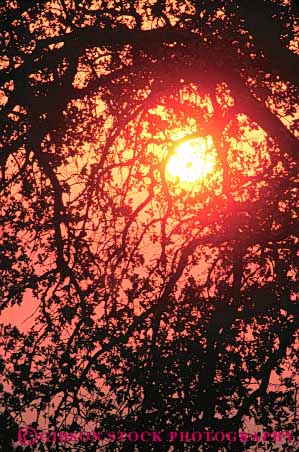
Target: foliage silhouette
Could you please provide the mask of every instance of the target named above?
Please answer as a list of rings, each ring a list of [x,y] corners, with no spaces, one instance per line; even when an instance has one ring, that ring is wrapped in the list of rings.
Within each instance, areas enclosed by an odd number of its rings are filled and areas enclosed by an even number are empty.
[[[14,0],[1,3],[1,102],[2,144],[0,156],[1,172],[1,311],[23,305],[34,299],[39,303],[30,328],[1,323],[1,411],[0,438],[2,450],[12,450],[18,426],[28,423],[42,430],[97,430],[105,437],[108,432],[157,431],[166,439],[170,431],[255,431],[256,427],[269,431],[292,431],[295,441],[283,445],[283,451],[296,451],[298,416],[298,220],[298,112],[299,70],[298,1],[201,1],[129,2],[87,0],[25,1]],[[213,173],[190,187],[167,176],[167,163],[177,144],[196,138],[212,137],[216,163]],[[164,442],[57,443],[55,450],[152,451],[241,450],[257,449],[256,442],[175,442]],[[50,442],[26,446],[28,451],[52,450]],[[270,439],[264,450],[281,450],[281,444]]]

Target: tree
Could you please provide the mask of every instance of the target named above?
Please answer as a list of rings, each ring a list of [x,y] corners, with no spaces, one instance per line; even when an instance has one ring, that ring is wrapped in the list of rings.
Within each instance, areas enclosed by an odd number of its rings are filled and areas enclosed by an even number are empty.
[[[33,325],[28,331],[2,323],[1,362],[2,380],[2,447],[7,451],[16,439],[16,426],[26,422],[41,430],[96,430],[106,438],[108,432],[159,431],[163,442],[113,441],[101,445],[104,450],[170,450],[175,443],[175,450],[246,450],[257,441],[184,441],[169,442],[169,432],[234,432],[255,429],[254,423],[267,431],[295,431],[298,402],[298,255],[298,94],[299,88],[298,3],[289,1],[212,1],[134,2],[71,0],[14,2],[2,2],[1,115],[2,120],[1,177],[1,310],[26,303],[33,296],[38,302]],[[169,163],[179,146],[193,145],[202,147],[212,167],[193,183],[169,173]],[[57,443],[57,450],[99,450],[97,441]],[[270,437],[264,450],[281,450],[281,443]],[[49,450],[51,443],[28,444],[27,450]],[[282,450],[296,450],[296,439]]]

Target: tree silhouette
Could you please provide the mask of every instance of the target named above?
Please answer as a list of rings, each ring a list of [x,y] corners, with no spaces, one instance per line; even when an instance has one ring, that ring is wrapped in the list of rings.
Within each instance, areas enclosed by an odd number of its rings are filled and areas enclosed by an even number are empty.
[[[17,328],[13,321],[1,323],[1,409],[0,438],[2,450],[11,450],[17,439],[17,427],[27,424],[39,430],[98,431],[106,439],[109,432],[160,432],[163,441],[119,440],[56,443],[55,450],[134,451],[257,450],[257,441],[181,441],[179,436],[170,443],[169,432],[235,432],[263,430],[272,434],[258,449],[296,451],[298,416],[298,265],[299,261],[298,222],[298,123],[299,64],[298,45],[298,1],[162,1],[157,2],[77,0],[37,1],[6,1],[1,3],[1,105],[2,141],[0,156],[1,170],[1,227],[0,258],[1,280],[1,311],[38,301],[30,329]],[[213,156],[213,170],[192,185],[168,174],[167,166],[177,147],[192,140],[205,140],[213,144],[205,150]],[[28,451],[54,450],[50,441],[26,446]],[[292,432],[293,441],[275,441],[274,431]]]

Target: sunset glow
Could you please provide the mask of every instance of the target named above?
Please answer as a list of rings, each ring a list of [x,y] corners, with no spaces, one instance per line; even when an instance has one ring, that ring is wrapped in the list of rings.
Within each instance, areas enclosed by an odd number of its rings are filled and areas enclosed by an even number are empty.
[[[213,146],[213,141],[211,136],[204,138],[198,138],[187,141],[177,146],[173,154],[170,158],[166,166],[166,174],[171,177],[177,179],[182,183],[188,183],[193,184],[202,180],[210,174],[214,170],[215,164],[215,154],[212,150]]]
[[[138,0],[122,1],[82,0],[1,1],[0,104],[2,125],[0,162],[0,451],[165,452],[299,451],[299,130],[299,1],[283,0],[220,1]]]

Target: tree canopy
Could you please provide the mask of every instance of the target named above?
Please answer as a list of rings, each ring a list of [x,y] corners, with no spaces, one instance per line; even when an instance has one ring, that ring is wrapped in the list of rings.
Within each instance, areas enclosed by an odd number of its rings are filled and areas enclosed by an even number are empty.
[[[0,307],[2,314],[19,305],[19,312],[32,303],[32,326],[25,328],[1,321],[1,359],[0,445],[10,451],[17,438],[17,427],[26,423],[40,430],[95,430],[107,436],[108,432],[157,431],[166,436],[171,431],[255,431],[257,425],[265,431],[291,431],[294,439],[282,448],[293,452],[298,445],[298,386],[299,242],[298,238],[299,73],[299,7],[296,1],[283,0],[245,1],[128,1],[70,0],[32,1],[1,1],[1,50],[0,93],[2,136],[0,155],[1,192]],[[124,442],[57,444],[56,450],[132,451],[257,450],[257,442],[185,442]],[[187,172],[197,161],[176,160],[172,174],[169,165],[181,145],[183,158],[192,142],[205,154],[201,177],[183,181],[182,165]],[[282,444],[271,439],[258,450],[281,450]],[[28,451],[52,450],[50,442],[26,446]]]

